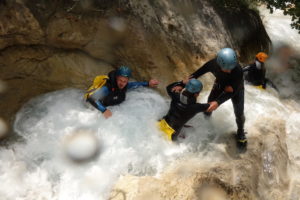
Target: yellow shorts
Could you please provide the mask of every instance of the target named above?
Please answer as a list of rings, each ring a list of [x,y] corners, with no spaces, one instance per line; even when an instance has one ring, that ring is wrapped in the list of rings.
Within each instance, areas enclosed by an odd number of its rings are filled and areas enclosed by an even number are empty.
[[[159,125],[160,130],[166,134],[167,139],[172,141],[172,136],[175,132],[175,130],[171,127],[169,125],[165,120],[166,119],[163,119],[158,122],[158,127]]]
[[[256,87],[257,89],[261,89],[264,90],[263,86],[261,85],[257,85],[259,86],[253,86]]]

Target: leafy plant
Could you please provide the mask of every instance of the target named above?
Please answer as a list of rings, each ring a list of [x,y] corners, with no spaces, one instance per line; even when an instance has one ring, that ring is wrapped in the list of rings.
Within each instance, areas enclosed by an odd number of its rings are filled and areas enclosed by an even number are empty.
[[[284,15],[290,15],[292,18],[291,27],[300,31],[300,0],[212,0],[213,5],[220,9],[220,11],[227,12],[234,12],[243,10],[248,9],[256,9],[254,8],[261,4],[265,4],[270,11],[272,13],[273,13],[275,9],[279,9],[283,10]]]
[[[290,15],[292,18],[292,22],[291,24],[292,28],[299,30],[299,34],[300,32],[300,1],[298,0],[259,0],[262,2],[266,4],[271,13],[273,13],[274,9],[279,9],[283,10],[284,15]]]

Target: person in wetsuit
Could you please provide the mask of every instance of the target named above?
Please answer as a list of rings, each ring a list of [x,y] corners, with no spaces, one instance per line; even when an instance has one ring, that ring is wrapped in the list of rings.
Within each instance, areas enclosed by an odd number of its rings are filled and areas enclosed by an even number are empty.
[[[131,70],[126,66],[122,66],[115,70],[109,72],[106,82],[103,86],[99,87],[87,92],[86,97],[86,101],[93,105],[97,109],[102,112],[105,118],[108,118],[112,116],[112,114],[110,110],[105,107],[110,106],[116,105],[122,103],[125,99],[127,90],[130,89],[136,88],[140,86],[151,87],[156,87],[160,83],[156,80],[152,79],[148,82],[127,82],[131,76]]]
[[[211,116],[212,112],[218,108],[221,104],[230,99],[231,99],[233,106],[236,120],[237,128],[237,133],[236,137],[237,141],[237,145],[240,147],[246,147],[247,141],[244,130],[245,117],[244,114],[244,87],[243,72],[241,67],[238,62],[236,54],[234,50],[230,48],[225,48],[218,51],[217,57],[207,62],[195,72],[191,74],[189,78],[194,78],[196,79],[206,73],[211,72],[216,78],[212,89],[209,95],[208,100],[210,106],[205,114],[207,116]]]
[[[197,97],[201,91],[203,87],[200,81],[195,79],[191,79],[186,85],[182,82],[175,82],[167,86],[167,91],[172,100],[171,101],[170,107],[168,112],[159,123],[160,123],[160,129],[165,132],[170,140],[176,140],[184,124],[198,113],[203,112],[207,110],[210,104],[203,104],[197,103]],[[177,91],[173,90],[173,88],[180,85],[183,89],[181,91]]]
[[[266,75],[266,69],[264,65],[265,62],[268,57],[268,55],[263,52],[259,52],[256,56],[255,58],[255,62],[243,68],[243,71],[245,75],[245,80],[249,83],[255,86],[261,86],[264,90],[266,87],[266,83],[267,85],[268,80],[265,75]]]

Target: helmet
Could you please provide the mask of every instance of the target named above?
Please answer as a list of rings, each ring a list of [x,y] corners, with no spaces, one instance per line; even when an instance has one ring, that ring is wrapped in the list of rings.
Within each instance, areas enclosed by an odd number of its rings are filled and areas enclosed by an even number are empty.
[[[227,70],[231,70],[236,67],[237,62],[237,58],[236,54],[234,50],[230,48],[224,48],[220,50],[217,55],[217,62],[219,66],[223,69]]]
[[[131,69],[129,67],[125,66],[120,66],[117,70],[116,75],[118,76],[122,76],[130,78],[131,76]]]
[[[267,54],[263,52],[259,52],[256,56],[256,57],[258,60],[259,61],[263,63],[265,62],[268,57],[268,55]]]
[[[197,93],[201,91],[203,87],[202,83],[198,80],[196,79],[192,79],[190,80],[189,80],[185,87],[185,89],[191,93]]]

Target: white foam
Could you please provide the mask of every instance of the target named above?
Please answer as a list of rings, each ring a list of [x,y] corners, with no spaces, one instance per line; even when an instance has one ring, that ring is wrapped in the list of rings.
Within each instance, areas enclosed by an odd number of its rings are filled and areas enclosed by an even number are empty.
[[[114,183],[122,174],[147,175],[158,175],[168,165],[177,159],[196,154],[200,163],[211,163],[224,159],[225,149],[224,145],[214,143],[218,137],[228,136],[231,132],[236,130],[235,121],[231,102],[227,101],[214,112],[210,121],[205,120],[202,114],[196,115],[188,124],[194,127],[183,129],[186,139],[177,144],[171,143],[162,137],[162,133],[157,130],[156,121],[167,112],[169,105],[169,100],[150,89],[143,88],[128,93],[126,101],[118,106],[110,107],[114,115],[106,121],[99,111],[83,103],[82,98],[83,94],[81,90],[70,89],[53,92],[38,97],[30,101],[17,115],[14,128],[24,139],[24,141],[13,144],[6,148],[0,147],[0,195],[4,200],[17,199],[53,199],[57,200],[106,199]],[[277,117],[287,120],[288,148],[292,161],[296,163],[299,161],[299,125],[299,106],[296,102],[293,110],[280,101],[275,91],[269,88],[265,91],[257,89],[251,86],[246,86],[245,101],[246,129],[256,124],[258,116]],[[63,144],[65,137],[80,129],[88,129],[94,133],[99,142],[99,156],[88,162],[81,164],[76,164],[65,159]],[[208,92],[201,94],[200,102],[205,102]]]

